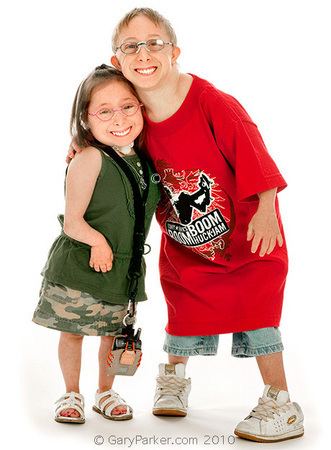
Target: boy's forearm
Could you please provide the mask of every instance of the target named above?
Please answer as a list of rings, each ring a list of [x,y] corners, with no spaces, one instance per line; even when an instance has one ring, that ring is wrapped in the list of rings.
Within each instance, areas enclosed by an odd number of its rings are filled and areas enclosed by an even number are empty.
[[[274,208],[277,191],[277,187],[272,189],[268,190],[258,194],[259,198],[259,208],[267,209],[271,209]]]
[[[84,219],[78,220],[77,219],[72,221],[68,221],[64,220],[63,230],[65,234],[74,239],[92,246],[103,244],[106,240],[103,234],[91,227]]]

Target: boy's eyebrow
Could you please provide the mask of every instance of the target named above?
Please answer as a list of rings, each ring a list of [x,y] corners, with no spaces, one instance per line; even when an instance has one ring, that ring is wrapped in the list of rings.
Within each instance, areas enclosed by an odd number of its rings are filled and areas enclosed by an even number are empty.
[[[123,42],[135,40],[136,41],[137,41],[139,40],[135,37],[128,37],[124,39]],[[146,37],[148,38],[157,37],[161,37],[160,35],[155,33],[156,34],[150,34]]]

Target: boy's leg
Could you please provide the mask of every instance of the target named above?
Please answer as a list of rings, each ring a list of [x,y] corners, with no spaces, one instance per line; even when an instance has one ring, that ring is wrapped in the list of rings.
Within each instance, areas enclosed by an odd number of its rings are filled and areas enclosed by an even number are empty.
[[[112,388],[115,376],[107,374],[107,357],[109,350],[113,344],[114,336],[101,336],[98,358],[99,360],[99,384],[98,393],[104,392],[109,390]],[[125,414],[127,410],[126,406],[116,406],[111,412],[112,415],[118,415]],[[102,399],[101,405],[111,396],[109,395]]]
[[[58,349],[58,356],[67,392],[75,391],[73,392],[79,393],[79,383],[81,364],[81,355],[83,336],[77,334],[62,332],[61,331]],[[70,417],[78,417],[80,416],[79,412],[71,408],[63,410],[60,414],[61,416]]]
[[[189,356],[198,355],[213,355],[217,353],[218,336],[176,336],[166,333],[165,342],[163,348],[168,354],[169,364],[159,364],[159,375],[157,378],[156,393],[155,391],[153,415],[179,416],[186,417],[188,404],[188,398],[191,387],[191,378],[185,378],[185,369]]]
[[[176,355],[169,354],[168,357],[169,364],[174,364],[181,363],[186,365],[188,361],[189,357],[178,356]]]
[[[264,384],[272,386],[281,390],[288,391],[283,362],[282,352],[278,352],[269,354],[266,355],[256,356],[256,360],[263,380]]]
[[[251,357],[255,356],[265,385],[262,397],[259,398],[257,406],[253,408],[246,418],[239,423],[234,432],[239,437],[254,441],[263,442],[275,442],[295,438],[302,436],[304,432],[303,423],[304,417],[300,407],[296,402],[291,402],[287,390],[287,386],[282,356],[283,346],[279,329],[275,327],[270,327],[233,334],[233,342],[232,355],[238,357]]]

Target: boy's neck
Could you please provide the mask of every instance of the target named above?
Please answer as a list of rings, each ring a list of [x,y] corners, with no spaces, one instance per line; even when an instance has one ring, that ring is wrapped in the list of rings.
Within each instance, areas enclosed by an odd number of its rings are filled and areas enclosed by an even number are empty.
[[[163,86],[159,86],[154,89],[146,90],[136,88],[139,96],[145,106],[146,112],[151,121],[160,122],[172,116],[179,108],[183,102],[190,88],[193,79],[190,75],[181,73],[177,70],[174,70],[170,77],[164,82]]]

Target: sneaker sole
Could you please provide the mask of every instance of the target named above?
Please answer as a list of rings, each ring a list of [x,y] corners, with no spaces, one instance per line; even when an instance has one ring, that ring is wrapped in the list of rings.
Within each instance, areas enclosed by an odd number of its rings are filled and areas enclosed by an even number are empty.
[[[187,414],[187,412],[179,409],[168,409],[154,408],[153,411],[152,411],[154,415],[159,416],[168,416],[185,417]]]
[[[301,428],[300,429],[284,434],[286,435],[276,436],[264,437],[262,436],[249,434],[247,433],[241,433],[240,431],[234,430],[234,434],[240,438],[252,441],[263,443],[270,443],[283,441],[296,438],[302,437],[304,434],[304,430],[305,429]]]

